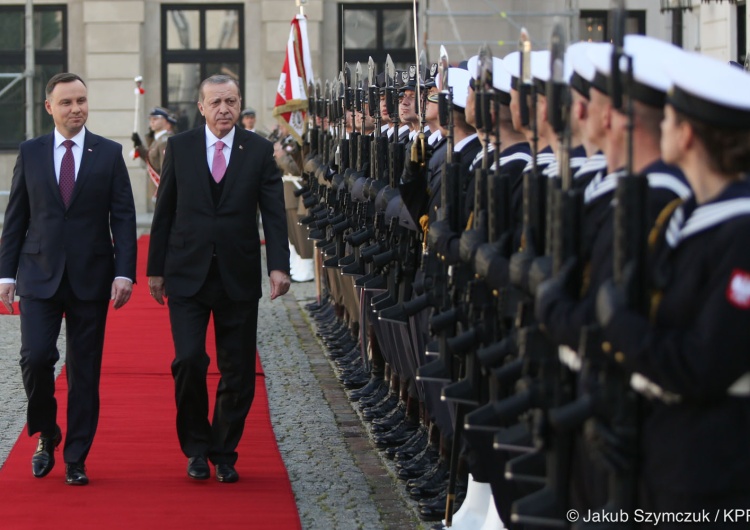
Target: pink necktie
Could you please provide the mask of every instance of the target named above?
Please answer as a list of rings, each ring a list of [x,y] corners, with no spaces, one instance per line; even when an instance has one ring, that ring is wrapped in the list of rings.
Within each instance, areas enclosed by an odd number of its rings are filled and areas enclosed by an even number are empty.
[[[65,140],[62,145],[66,148],[66,151],[62,158],[59,175],[59,187],[61,196],[66,207],[68,206],[71,198],[75,183],[75,163],[71,148],[75,143],[71,140]]]
[[[219,183],[222,179],[225,173],[226,169],[226,162],[225,158],[223,154],[223,148],[225,144],[221,141],[217,141],[215,145],[215,150],[213,159],[211,172],[215,182]]]

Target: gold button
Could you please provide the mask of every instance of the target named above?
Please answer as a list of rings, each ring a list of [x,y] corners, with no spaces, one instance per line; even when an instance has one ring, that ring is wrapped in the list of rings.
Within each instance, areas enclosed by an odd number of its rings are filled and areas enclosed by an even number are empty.
[[[493,296],[498,297],[499,295],[499,294],[498,290],[495,289],[494,288],[492,292]]]
[[[625,360],[625,355],[620,351],[619,351],[615,353],[614,357],[617,363],[623,363]]]
[[[612,344],[606,341],[604,342],[603,342],[601,347],[603,352],[609,354],[612,350]]]

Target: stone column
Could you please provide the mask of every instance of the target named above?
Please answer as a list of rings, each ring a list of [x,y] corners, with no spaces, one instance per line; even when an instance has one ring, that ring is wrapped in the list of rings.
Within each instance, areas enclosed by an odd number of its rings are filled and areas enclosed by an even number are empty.
[[[145,213],[147,209],[147,175],[142,161],[132,159],[129,155],[132,145],[130,137],[133,131],[135,106],[134,77],[143,74],[143,31],[145,2],[136,0],[114,1],[83,1],[82,29],[84,45],[83,51],[85,70],[82,74],[87,83],[89,91],[90,112],[87,126],[93,132],[122,143],[124,156],[130,173],[137,213]],[[145,134],[146,112],[145,99],[142,95],[140,133]],[[158,89],[155,83],[153,89]]]

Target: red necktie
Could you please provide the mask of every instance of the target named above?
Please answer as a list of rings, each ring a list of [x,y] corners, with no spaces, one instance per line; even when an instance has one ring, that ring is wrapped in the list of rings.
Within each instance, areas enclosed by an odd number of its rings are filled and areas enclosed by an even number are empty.
[[[68,206],[71,198],[75,183],[75,163],[71,147],[75,144],[72,140],[65,140],[62,145],[67,149],[62,159],[60,168],[59,181],[60,194],[66,207]]]
[[[212,167],[211,172],[215,182],[219,183],[222,179],[225,173],[226,169],[226,160],[223,154],[223,148],[225,144],[221,141],[217,141],[215,145],[215,149],[214,156],[212,162]]]

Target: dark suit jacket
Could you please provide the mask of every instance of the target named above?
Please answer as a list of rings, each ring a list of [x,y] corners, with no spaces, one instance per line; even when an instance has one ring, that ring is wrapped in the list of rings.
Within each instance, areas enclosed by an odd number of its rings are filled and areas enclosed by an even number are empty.
[[[105,300],[110,298],[112,282],[117,275],[136,280],[136,230],[134,201],[129,177],[122,155],[122,145],[87,131],[85,135],[82,159],[70,204],[66,209],[60,195],[54,167],[54,133],[49,134],[21,143],[14,171],[9,202],[6,210],[0,250],[0,277],[17,278],[17,295],[43,299],[50,298],[57,292],[64,270],[74,294],[82,300]]]
[[[174,136],[168,140],[151,231],[147,275],[164,277],[167,295],[189,297],[196,294],[205,281],[214,253],[225,290],[233,300],[253,300],[261,297],[261,249],[256,212],[260,205],[266,242],[268,270],[290,271],[286,214],[281,176],[273,156],[273,144],[257,135],[237,127],[219,202],[214,204],[209,181],[210,173],[207,163],[205,128],[200,127]]]

